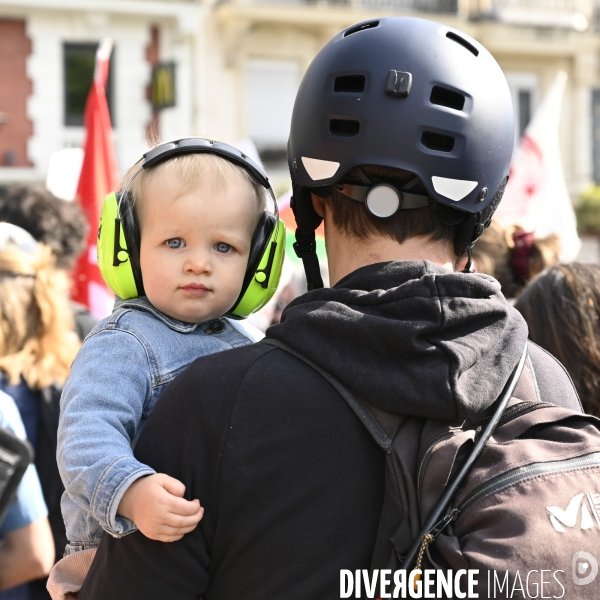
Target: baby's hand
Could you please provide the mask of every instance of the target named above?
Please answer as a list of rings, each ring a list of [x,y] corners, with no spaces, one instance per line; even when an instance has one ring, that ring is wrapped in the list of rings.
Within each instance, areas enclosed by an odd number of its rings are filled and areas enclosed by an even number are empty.
[[[204,508],[200,506],[199,500],[186,501],[183,497],[186,488],[183,483],[165,474],[155,474],[137,479],[128,489],[119,503],[118,514],[132,520],[143,534],[150,539],[166,542],[173,542],[179,540],[186,534],[194,530],[204,513]]]

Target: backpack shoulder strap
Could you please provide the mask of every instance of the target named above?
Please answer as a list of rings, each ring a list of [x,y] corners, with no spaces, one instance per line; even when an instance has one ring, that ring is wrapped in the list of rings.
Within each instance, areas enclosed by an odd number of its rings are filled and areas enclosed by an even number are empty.
[[[513,397],[526,402],[542,402],[542,401],[531,357],[527,352],[527,357],[523,367],[522,373],[513,392]],[[529,347],[529,341],[526,346]]]
[[[420,549],[424,549],[440,532],[456,518],[455,510],[449,515],[442,517],[474,463],[497,427],[507,406],[515,391],[525,367],[528,357],[528,347],[526,343],[520,359],[506,383],[498,399],[496,407],[487,424],[475,442],[473,449],[437,504],[428,516],[419,536],[414,542],[404,559],[402,568],[409,570]]]

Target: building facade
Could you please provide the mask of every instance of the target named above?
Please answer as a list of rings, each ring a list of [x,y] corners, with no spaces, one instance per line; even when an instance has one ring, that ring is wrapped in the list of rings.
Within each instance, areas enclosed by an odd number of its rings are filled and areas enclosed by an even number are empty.
[[[239,135],[270,130],[271,112],[260,109],[261,103],[254,98],[260,96],[264,107],[269,97],[280,98],[280,103],[278,120],[289,122],[291,107],[287,99],[315,52],[336,33],[356,22],[391,15],[409,15],[437,20],[466,32],[488,48],[505,72],[513,95],[516,120],[516,140],[522,134],[533,112],[559,70],[565,70],[569,77],[564,99],[560,133],[564,168],[568,186],[573,198],[592,181],[600,182],[600,102],[598,60],[600,45],[596,16],[597,1],[592,0],[337,0],[328,2],[293,0],[229,0],[214,6],[210,21],[216,20],[218,27],[205,23],[214,33],[213,45],[218,45],[223,68],[214,77],[212,95],[223,93],[224,97],[242,99],[228,108]],[[264,73],[270,68],[274,72],[269,85],[254,87],[258,68]],[[278,70],[286,70],[286,80],[278,81]],[[283,148],[284,133],[281,127],[278,145]],[[259,148],[268,144],[268,140],[256,139]]]
[[[564,100],[560,135],[565,176],[573,198],[592,181],[600,182],[600,74],[598,64],[600,45],[596,0],[113,0],[0,0],[0,186],[21,180],[43,180],[51,153],[61,148],[83,144],[82,110],[94,47],[104,35],[115,39],[109,94],[120,172],[124,172],[155,139],[171,139],[188,135],[204,135],[233,142],[250,137],[276,177],[285,177],[284,154],[294,97],[304,70],[324,43],[342,29],[363,20],[392,15],[431,18],[465,31],[490,49],[507,75],[515,106],[517,137],[522,133],[533,111],[559,70],[567,71],[569,78]],[[174,75],[174,96],[161,104],[152,75],[158,65]]]
[[[103,37],[111,37],[114,41],[108,94],[119,167],[123,173],[148,146],[148,140],[161,135],[172,137],[188,135],[193,128],[194,105],[195,41],[198,33],[202,7],[194,2],[171,1],[153,2],[130,0],[1,0],[0,5],[0,154],[0,184],[5,186],[15,181],[44,180],[52,152],[63,148],[83,145],[83,111],[93,72],[95,48]],[[150,87],[153,67],[163,61],[175,63],[177,101],[173,107],[159,114],[153,109]]]

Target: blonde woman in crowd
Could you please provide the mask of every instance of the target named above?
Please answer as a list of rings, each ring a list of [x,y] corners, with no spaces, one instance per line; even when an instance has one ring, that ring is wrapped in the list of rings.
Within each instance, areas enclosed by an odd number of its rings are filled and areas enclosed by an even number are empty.
[[[5,198],[0,198],[0,222],[7,222],[20,227],[26,231],[37,241],[50,248],[55,259],[56,268],[71,275],[75,267],[77,259],[86,249],[89,226],[85,215],[78,203],[60,199],[47,190],[43,184],[27,183],[11,185]],[[73,314],[75,330],[82,341],[96,323],[86,307],[71,300],[70,307]]]
[[[56,546],[62,550],[65,544],[65,533],[60,510],[60,500],[63,490],[56,463],[56,435],[58,423],[60,393],[80,344],[74,329],[72,312],[69,305],[68,288],[69,284],[65,271],[55,269],[53,256],[49,248],[36,242],[26,231],[12,224],[0,223],[0,389],[14,399],[25,427],[27,438],[34,448],[38,473]],[[36,581],[19,595],[6,596],[12,598],[48,598],[44,581]]]

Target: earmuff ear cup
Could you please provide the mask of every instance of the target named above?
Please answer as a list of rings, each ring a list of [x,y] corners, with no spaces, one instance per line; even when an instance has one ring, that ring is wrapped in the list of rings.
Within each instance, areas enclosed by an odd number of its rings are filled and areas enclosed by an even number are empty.
[[[247,270],[242,287],[242,293],[248,285],[259,266],[261,260],[267,248],[268,243],[274,230],[276,222],[276,218],[271,213],[263,212],[256,227],[252,237]]]
[[[264,212],[261,217],[253,236],[248,266],[239,297],[227,316],[237,319],[245,318],[260,309],[269,301],[276,291],[281,275],[285,252],[285,242],[286,236],[285,225],[282,220],[277,220],[272,214]]]
[[[139,229],[135,215],[131,214],[131,203],[126,201],[127,209],[123,210],[123,199],[121,199],[121,212],[127,215],[126,219],[135,220],[133,224],[119,217],[119,195],[113,192],[105,198],[101,214],[97,246],[97,260],[100,271],[109,288],[118,296],[123,299],[128,299],[143,295],[143,287],[139,265]],[[129,234],[133,228],[134,234]]]
[[[123,232],[129,257],[132,273],[135,281],[137,292],[137,296],[145,296],[140,260],[141,232],[137,215],[134,209],[132,195],[127,191],[121,198],[121,205],[120,212]]]

